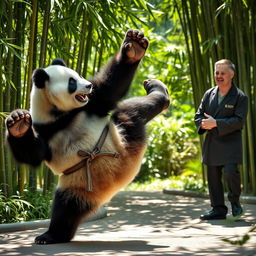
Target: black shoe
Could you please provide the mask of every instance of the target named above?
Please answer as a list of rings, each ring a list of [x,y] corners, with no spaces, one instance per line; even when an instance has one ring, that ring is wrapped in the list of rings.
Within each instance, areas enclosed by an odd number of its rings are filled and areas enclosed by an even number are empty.
[[[243,210],[239,202],[233,202],[235,203],[231,203],[232,213],[233,216],[236,217],[242,215],[243,211]]]
[[[210,211],[207,214],[203,215],[200,216],[200,219],[203,220],[207,220],[222,219],[226,219],[226,214],[222,213],[217,213],[214,209]]]

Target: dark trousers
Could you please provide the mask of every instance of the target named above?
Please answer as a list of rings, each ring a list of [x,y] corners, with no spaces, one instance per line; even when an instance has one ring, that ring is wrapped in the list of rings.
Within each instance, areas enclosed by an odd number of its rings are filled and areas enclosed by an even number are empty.
[[[228,189],[228,198],[231,203],[235,202],[239,202],[239,198],[241,193],[241,182],[240,173],[237,164],[225,164],[227,165],[217,166],[207,166],[208,187],[210,196],[211,206],[216,209],[221,209],[219,210],[226,209],[223,211],[227,211],[227,207],[225,206],[224,197],[224,191],[222,181],[222,173],[224,170],[224,175],[223,177],[227,185]]]

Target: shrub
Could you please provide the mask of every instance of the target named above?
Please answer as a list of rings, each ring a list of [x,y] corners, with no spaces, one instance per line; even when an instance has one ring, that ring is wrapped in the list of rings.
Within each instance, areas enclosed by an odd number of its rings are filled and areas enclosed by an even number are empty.
[[[24,200],[23,201],[19,195],[14,195],[10,197],[6,197],[0,190],[0,223],[7,223],[23,221],[27,219],[28,211],[34,207],[29,203]]]
[[[129,191],[129,190],[136,191],[160,191],[164,189],[168,189],[187,190],[194,191],[202,193],[206,193],[207,192],[207,188],[202,179],[195,174],[191,176],[184,173],[181,175],[175,176],[165,179],[151,178],[151,179],[144,182],[133,182],[123,189]]]
[[[35,193],[36,192],[32,192],[26,191],[26,193],[24,195],[24,200],[25,200],[29,202],[34,206],[28,213],[28,220],[43,219],[49,218],[52,201],[52,193],[43,194],[43,193],[38,191]]]
[[[28,221],[38,219],[42,219],[49,218],[50,207],[51,203],[51,194],[44,195],[40,192],[31,192],[25,191],[24,196],[20,196],[19,194],[7,197],[0,190],[0,223],[8,223],[24,221]]]
[[[175,113],[170,118],[163,115],[158,116],[154,120],[150,122],[148,129],[148,147],[144,157],[140,172],[135,181],[144,181],[153,177],[160,178],[166,178],[175,175],[181,174],[187,163],[190,159],[198,159],[198,149],[199,145],[198,138],[195,134],[195,129],[192,116],[194,113],[192,108],[187,105],[180,106],[179,112]]]

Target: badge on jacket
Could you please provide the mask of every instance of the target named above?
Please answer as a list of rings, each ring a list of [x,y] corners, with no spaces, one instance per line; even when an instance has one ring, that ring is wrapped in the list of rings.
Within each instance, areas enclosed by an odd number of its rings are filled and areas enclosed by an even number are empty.
[[[225,107],[226,108],[230,108],[228,109],[234,108],[234,105],[230,105],[226,104]]]

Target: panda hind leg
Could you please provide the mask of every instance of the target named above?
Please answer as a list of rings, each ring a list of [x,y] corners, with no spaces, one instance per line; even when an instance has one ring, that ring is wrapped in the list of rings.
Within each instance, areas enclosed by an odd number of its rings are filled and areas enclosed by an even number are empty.
[[[128,113],[135,125],[137,125],[141,122],[144,125],[169,106],[170,102],[169,93],[168,95],[168,90],[165,84],[159,80],[155,79],[146,79],[143,83],[145,89],[148,95],[142,97],[132,98],[124,101],[124,112]]]
[[[147,95],[140,97],[136,97],[125,100],[119,104],[116,110],[113,114],[112,119],[114,123],[123,129],[123,133],[127,142],[132,144],[135,143],[145,143],[146,138],[145,133],[145,124],[152,119],[162,111],[168,107],[170,101],[168,92],[167,88],[161,81],[154,79],[148,79],[144,81],[144,87],[147,93]]]
[[[158,108],[158,112],[160,108],[160,112],[165,109],[169,107],[170,101],[169,95],[167,87],[164,83],[159,80],[155,79],[146,79],[143,83],[145,89],[148,95],[148,99],[152,97],[152,99],[148,101],[155,101],[159,107]],[[159,95],[157,96],[157,98],[155,94]]]
[[[56,192],[52,209],[52,215],[50,225],[48,231],[40,235],[35,238],[35,244],[47,244],[62,243],[69,242],[74,236],[78,226],[82,219],[84,217],[92,212],[94,207],[90,204],[82,201],[77,197],[71,194],[70,190],[57,190]]]
[[[113,119],[115,123],[126,128],[130,126],[144,125],[169,106],[170,102],[169,94],[166,85],[159,80],[155,79],[148,79],[143,82],[143,84],[147,94],[146,96],[138,97],[127,99],[120,103],[117,108],[113,115]]]

